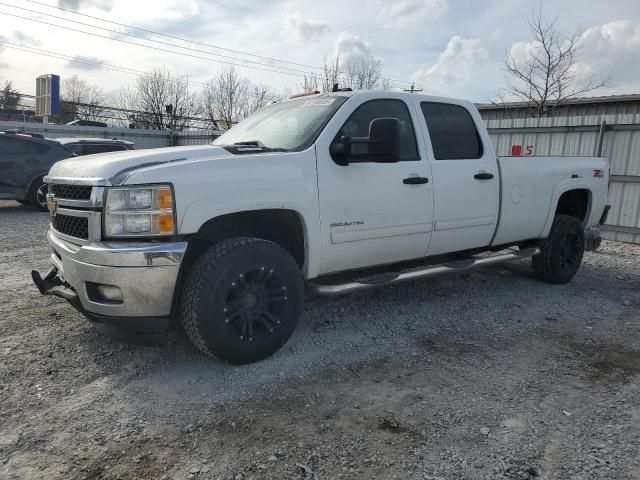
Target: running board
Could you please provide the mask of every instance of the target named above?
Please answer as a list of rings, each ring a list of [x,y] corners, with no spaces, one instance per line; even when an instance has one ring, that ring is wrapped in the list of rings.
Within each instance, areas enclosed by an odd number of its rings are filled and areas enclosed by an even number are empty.
[[[335,296],[381,286],[385,286],[427,277],[470,270],[478,267],[492,265],[531,257],[540,253],[539,248],[535,247],[521,250],[515,250],[508,253],[484,257],[464,259],[396,274],[384,274],[348,283],[331,285],[325,285],[310,282],[308,285],[312,293],[322,296]]]

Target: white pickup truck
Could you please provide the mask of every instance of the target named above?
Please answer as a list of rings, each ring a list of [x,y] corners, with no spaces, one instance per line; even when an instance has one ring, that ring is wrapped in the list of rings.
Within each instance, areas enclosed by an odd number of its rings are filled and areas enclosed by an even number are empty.
[[[156,340],[174,319],[181,322],[190,339],[200,351],[232,363],[255,362],[272,354],[286,342],[298,322],[306,294],[331,295],[531,256],[535,274],[544,281],[565,284],[575,275],[583,258],[585,230],[605,221],[608,190],[608,161],[598,157],[497,157],[477,110],[471,102],[404,93],[339,91],[335,93],[304,95],[263,108],[208,145],[119,152],[65,160],[54,164],[46,178],[51,224],[48,234],[53,268],[46,276],[31,272],[40,292],[62,296],[108,334]]]

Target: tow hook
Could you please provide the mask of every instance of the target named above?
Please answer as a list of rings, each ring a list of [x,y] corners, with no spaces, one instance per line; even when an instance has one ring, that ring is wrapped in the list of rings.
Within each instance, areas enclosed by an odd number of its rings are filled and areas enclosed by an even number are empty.
[[[58,269],[54,266],[43,279],[39,272],[35,270],[30,271],[34,283],[42,295],[52,295],[60,297],[69,301],[73,301],[76,296],[75,292],[71,289],[69,285],[58,276]],[[61,288],[55,288],[57,287],[63,287]]]

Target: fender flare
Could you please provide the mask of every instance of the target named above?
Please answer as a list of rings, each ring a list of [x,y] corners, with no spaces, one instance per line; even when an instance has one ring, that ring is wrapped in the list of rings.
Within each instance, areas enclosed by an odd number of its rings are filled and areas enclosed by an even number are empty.
[[[579,179],[568,179],[558,183],[554,189],[552,195],[550,205],[544,226],[540,234],[540,238],[546,238],[550,231],[560,198],[565,193],[574,190],[586,190],[588,194],[588,201],[585,216],[581,221],[586,229],[586,221],[590,218],[593,200],[592,199],[593,193],[590,186],[586,181]]]

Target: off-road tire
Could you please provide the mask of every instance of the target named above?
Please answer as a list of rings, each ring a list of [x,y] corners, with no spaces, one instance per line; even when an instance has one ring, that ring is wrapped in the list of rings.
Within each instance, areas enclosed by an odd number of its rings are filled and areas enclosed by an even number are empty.
[[[33,182],[29,191],[28,200],[32,206],[38,210],[43,211],[47,211],[48,209],[46,199],[46,184],[44,183],[42,178],[38,178]]]
[[[180,308],[180,318],[186,334],[192,343],[203,353],[233,364],[244,364],[259,361],[273,354],[288,340],[295,328],[302,311],[304,300],[304,289],[302,276],[299,266],[287,251],[275,243],[260,239],[243,237],[226,240],[212,246],[197,259],[186,276],[182,289]],[[257,338],[249,337],[247,324],[243,319],[250,317],[251,331]],[[269,275],[263,286],[257,285],[264,275]],[[253,295],[257,304],[252,307]],[[270,315],[262,315],[264,308]],[[244,302],[249,297],[248,307]]]
[[[584,229],[581,223],[576,217],[558,214],[555,217],[548,237],[540,242],[539,246],[541,251],[539,255],[532,257],[533,271],[538,278],[546,282],[556,284],[566,284],[575,276],[580,266],[585,248]]]

